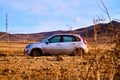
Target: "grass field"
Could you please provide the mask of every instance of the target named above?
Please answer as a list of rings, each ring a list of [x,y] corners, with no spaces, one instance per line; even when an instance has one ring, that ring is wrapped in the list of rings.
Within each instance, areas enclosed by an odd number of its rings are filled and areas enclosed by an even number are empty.
[[[0,42],[0,80],[120,80],[120,60],[115,58],[114,53],[113,55],[112,47],[114,47],[114,45],[112,44],[98,44],[96,50],[93,44],[90,44],[88,45],[89,49],[89,53],[85,55],[85,57],[84,58],[80,56],[69,56],[65,55],[55,56],[49,56],[31,57],[24,54],[24,46],[29,43],[22,42]]]

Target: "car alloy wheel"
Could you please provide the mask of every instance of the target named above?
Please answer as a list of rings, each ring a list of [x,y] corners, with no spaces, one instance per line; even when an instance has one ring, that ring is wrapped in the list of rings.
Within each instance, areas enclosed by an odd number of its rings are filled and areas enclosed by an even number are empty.
[[[42,54],[41,50],[36,48],[32,50],[31,56],[41,56]]]

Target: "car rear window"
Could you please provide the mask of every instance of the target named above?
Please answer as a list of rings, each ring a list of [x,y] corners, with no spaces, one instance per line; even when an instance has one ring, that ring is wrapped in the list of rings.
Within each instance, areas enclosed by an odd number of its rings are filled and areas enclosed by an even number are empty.
[[[63,36],[63,42],[71,42],[75,41],[75,38],[72,36]]]

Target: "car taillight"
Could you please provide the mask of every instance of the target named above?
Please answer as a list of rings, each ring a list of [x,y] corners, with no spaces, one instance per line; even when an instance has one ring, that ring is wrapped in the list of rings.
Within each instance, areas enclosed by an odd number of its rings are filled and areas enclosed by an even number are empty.
[[[84,43],[85,44],[87,44],[87,41],[81,36],[80,36]]]

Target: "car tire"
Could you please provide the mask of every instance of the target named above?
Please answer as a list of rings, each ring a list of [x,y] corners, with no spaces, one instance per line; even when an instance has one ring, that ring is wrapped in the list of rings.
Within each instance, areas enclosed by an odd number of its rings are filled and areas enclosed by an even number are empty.
[[[80,48],[78,48],[74,50],[73,53],[74,56],[80,56],[84,57],[84,50]]]
[[[42,51],[40,49],[36,48],[31,51],[31,56],[35,56],[33,57],[38,56],[42,56]]]

